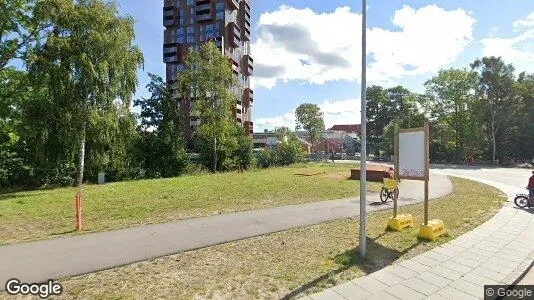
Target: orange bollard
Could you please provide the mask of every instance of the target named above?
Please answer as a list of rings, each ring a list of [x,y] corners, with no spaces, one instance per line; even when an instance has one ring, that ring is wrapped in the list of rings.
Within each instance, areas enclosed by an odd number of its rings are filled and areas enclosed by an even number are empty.
[[[81,231],[82,229],[82,206],[81,195],[79,194],[77,194],[75,199],[76,215],[76,229],[77,231]]]

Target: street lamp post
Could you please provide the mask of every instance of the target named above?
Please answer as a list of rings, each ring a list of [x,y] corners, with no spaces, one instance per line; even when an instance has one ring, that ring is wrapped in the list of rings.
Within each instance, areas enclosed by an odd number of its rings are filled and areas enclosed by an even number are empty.
[[[361,81],[361,155],[360,178],[360,221],[359,236],[360,240],[359,244],[360,248],[360,256],[365,259],[366,253],[366,168],[366,160],[367,156],[366,141],[366,0],[362,0],[362,50]]]

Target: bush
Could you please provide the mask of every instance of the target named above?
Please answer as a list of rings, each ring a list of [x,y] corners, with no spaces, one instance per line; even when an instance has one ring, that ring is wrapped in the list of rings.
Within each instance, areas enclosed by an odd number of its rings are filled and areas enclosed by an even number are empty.
[[[290,141],[280,143],[275,147],[276,159],[277,163],[275,164],[282,166],[289,165],[303,161],[303,153],[302,149],[297,141],[293,140],[288,140]]]
[[[239,167],[246,168],[251,165],[253,156],[252,150],[253,146],[251,138],[245,134],[242,127],[236,124],[232,124],[229,130],[217,138],[217,171],[227,171],[235,169]],[[209,139],[201,140],[200,151],[200,160],[205,167],[213,171],[213,140]]]
[[[187,167],[186,173],[190,175],[197,175],[204,174],[209,172],[202,164],[190,162]]]
[[[305,161],[302,149],[299,144],[296,140],[288,140],[290,141],[280,143],[273,149],[263,149],[256,154],[255,158],[257,166],[261,168],[265,168],[277,166],[285,166]]]
[[[142,164],[146,172],[146,177],[153,178],[166,178],[178,176],[185,173],[188,165],[188,156],[180,140],[174,137],[160,133],[144,133],[139,146],[142,151],[140,155]]]
[[[244,135],[238,135],[237,140],[237,148],[234,154],[237,166],[247,169],[252,163],[253,157],[252,148],[253,150],[253,144],[252,140],[249,136],[242,134]]]
[[[276,154],[273,150],[267,149],[263,149],[256,153],[255,159],[257,167],[263,168],[267,168],[275,165],[276,163]]]

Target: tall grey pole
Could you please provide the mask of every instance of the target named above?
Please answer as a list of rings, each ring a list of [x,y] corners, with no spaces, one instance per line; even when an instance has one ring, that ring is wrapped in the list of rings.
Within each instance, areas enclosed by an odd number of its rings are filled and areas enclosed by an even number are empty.
[[[366,253],[366,168],[366,160],[367,156],[366,141],[366,71],[366,0],[362,0],[362,46],[361,93],[361,156],[360,179],[360,221],[359,236],[360,240],[359,244],[360,248],[360,256],[365,259]]]

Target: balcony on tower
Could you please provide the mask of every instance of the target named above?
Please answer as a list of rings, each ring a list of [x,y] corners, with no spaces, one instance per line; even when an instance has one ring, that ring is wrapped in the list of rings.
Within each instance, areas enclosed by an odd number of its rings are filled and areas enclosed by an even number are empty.
[[[245,19],[243,23],[242,34],[242,38],[247,41],[250,41],[250,33],[251,35],[250,26],[250,21],[249,21]]]
[[[253,106],[253,90],[249,88],[245,88],[243,91],[243,95],[242,100],[243,98],[242,105],[245,107],[249,107]]]
[[[234,47],[239,47],[241,44],[241,31],[238,25],[234,22],[229,22],[227,26],[229,34],[229,36],[230,44]]]
[[[243,55],[242,61],[241,66],[242,64],[242,70],[243,74],[248,75],[248,76],[253,75],[253,60],[249,53]]]
[[[167,43],[163,45],[163,62],[166,64],[177,64],[182,62],[184,58],[184,53],[185,53],[187,49],[180,45],[176,43]]]
[[[253,122],[251,121],[245,121],[244,124],[244,128],[248,133],[252,134],[253,132]]]
[[[237,119],[242,119],[242,109],[238,108],[237,107],[234,111],[235,117]]]
[[[231,10],[235,10],[239,8],[239,0],[227,0],[228,4],[228,8]]]
[[[176,27],[178,24],[178,10],[177,10],[172,1],[169,6],[166,0],[163,9],[163,23],[164,27]]]
[[[174,8],[175,6],[175,1],[173,0],[164,0],[164,9],[167,8]]]
[[[232,71],[234,75],[239,75],[239,66],[237,62],[232,62],[231,65]]]
[[[178,49],[177,44],[167,44],[163,46],[163,55],[166,56],[176,55],[178,51]]]
[[[226,49],[225,54],[230,60],[232,64],[236,64],[238,65],[240,61],[241,56],[240,52],[235,50],[231,52],[232,51],[227,50]]]
[[[201,23],[205,22],[209,22],[213,20],[212,17],[212,10],[210,1],[208,0],[199,1],[197,0],[195,9],[196,13],[196,18],[197,22]]]

